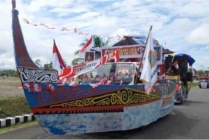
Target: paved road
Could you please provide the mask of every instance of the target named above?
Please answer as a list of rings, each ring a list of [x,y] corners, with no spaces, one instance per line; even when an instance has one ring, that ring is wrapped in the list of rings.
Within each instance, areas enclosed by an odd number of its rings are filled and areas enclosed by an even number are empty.
[[[115,138],[120,139],[120,138],[127,139],[147,139],[145,138],[152,139],[152,138],[159,139],[187,139],[185,138],[193,139],[195,138],[200,139],[209,138],[209,89],[200,89],[196,87],[191,89],[188,101],[181,105],[176,105],[174,111],[169,115],[145,127],[133,130],[122,132],[116,132],[102,133],[90,134],[74,135],[56,136],[48,134],[40,127],[36,125],[26,128],[16,130],[6,133],[0,135],[0,139],[4,139],[8,138],[13,139],[13,138],[18,139],[60,139],[58,138],[67,139],[76,138],[80,139],[84,138],[89,139],[103,139],[107,138],[111,139]]]

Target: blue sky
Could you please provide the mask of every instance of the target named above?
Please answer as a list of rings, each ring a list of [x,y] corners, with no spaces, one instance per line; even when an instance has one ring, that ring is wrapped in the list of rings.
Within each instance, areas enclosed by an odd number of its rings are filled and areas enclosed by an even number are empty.
[[[27,48],[33,60],[40,59],[44,63],[52,59],[52,51],[53,39],[55,39],[61,53],[68,64],[71,64],[71,60],[76,57],[72,54],[79,48],[79,44],[86,38],[90,36],[80,35],[73,32],[73,28],[78,28],[78,32],[83,32],[100,35],[103,37],[107,36],[140,35],[147,35],[150,25],[153,25],[153,35],[162,45],[167,44],[166,47],[179,53],[186,53],[195,58],[196,62],[193,66],[199,70],[203,64],[205,71],[209,66],[209,23],[209,0],[126,0],[63,0],[62,2],[59,0],[17,0],[17,8],[19,11],[19,17]],[[0,40],[0,69],[7,68],[14,68],[13,44],[11,30],[11,0],[0,0],[0,13],[1,17],[0,28],[1,33]],[[23,18],[25,18],[31,22],[37,24],[43,23],[51,27],[55,27],[57,29],[51,30],[45,28],[45,27],[29,25],[24,23]],[[64,27],[68,28],[71,31],[65,32],[60,30]],[[117,41],[116,37],[112,42]]]

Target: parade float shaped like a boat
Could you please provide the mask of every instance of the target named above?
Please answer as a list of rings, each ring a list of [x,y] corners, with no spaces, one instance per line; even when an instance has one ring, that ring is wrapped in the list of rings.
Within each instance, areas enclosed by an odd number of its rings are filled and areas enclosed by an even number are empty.
[[[134,129],[143,126],[147,125],[171,113],[174,107],[174,103],[176,82],[174,82],[177,76],[171,76],[164,79],[160,79],[149,94],[144,92],[145,86],[138,78],[135,74],[137,66],[137,62],[115,62],[105,63],[111,58],[104,60],[111,56],[117,59],[118,51],[115,51],[109,55],[102,55],[102,58],[91,62],[86,62],[76,67],[67,69],[72,72],[68,74],[76,76],[76,72],[80,74],[92,74],[100,76],[106,75],[106,79],[113,77],[115,79],[110,83],[99,82],[94,79],[89,83],[85,81],[76,86],[72,86],[67,84],[60,86],[58,71],[49,70],[49,71],[38,68],[31,59],[26,48],[18,17],[18,11],[14,8],[16,7],[15,0],[13,0],[12,19],[12,25],[14,46],[16,67],[22,84],[25,95],[32,112],[40,125],[43,128],[48,132],[56,135],[73,134],[83,133],[102,132]],[[142,42],[142,45],[133,45],[127,48],[123,46],[120,50],[131,48],[132,53],[140,53],[135,56],[132,54],[123,55],[130,61],[139,58],[142,54],[140,51],[145,49],[145,45]],[[86,73],[79,72],[77,71],[81,70],[98,64],[104,64]],[[138,57],[130,60],[131,56]],[[159,74],[164,72],[159,69]],[[160,54],[159,58],[163,58]],[[118,75],[119,72],[122,75]],[[122,54],[120,57],[123,58]]]

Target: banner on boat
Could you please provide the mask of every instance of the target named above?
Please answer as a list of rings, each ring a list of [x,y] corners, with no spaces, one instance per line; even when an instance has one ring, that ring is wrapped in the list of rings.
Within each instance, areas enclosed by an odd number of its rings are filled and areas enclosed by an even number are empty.
[[[117,46],[119,47],[114,47],[103,49],[102,50],[102,56],[109,54],[115,51],[115,50],[119,50],[120,59],[121,58],[128,58],[132,57],[133,58],[137,58],[142,57],[142,55],[145,49],[145,46]]]
[[[164,109],[171,106],[172,104],[172,97],[166,97],[168,98],[163,98],[162,107],[162,109]]]
[[[114,59],[116,63],[117,62],[118,62],[120,58],[119,57],[119,52],[120,51],[116,50],[114,52],[104,56],[100,59],[92,61],[86,62],[84,63],[70,68],[62,69],[59,75],[59,79],[61,80],[65,78],[69,78],[89,72],[102,65],[103,65],[109,61],[109,60]]]

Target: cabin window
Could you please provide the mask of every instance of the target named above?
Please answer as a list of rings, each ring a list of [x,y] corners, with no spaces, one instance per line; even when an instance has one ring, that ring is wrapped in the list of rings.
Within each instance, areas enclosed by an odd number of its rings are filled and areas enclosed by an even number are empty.
[[[130,84],[132,82],[133,76],[132,77],[135,68],[134,64],[128,63],[116,63],[115,69],[114,82],[116,84],[120,84],[122,81],[122,84]]]
[[[108,79],[110,75],[110,70],[112,65],[110,64],[106,64],[104,65],[103,65],[97,68],[92,71],[82,75],[82,79],[81,84],[86,84],[97,83],[101,81],[103,77],[106,77]]]
[[[82,75],[81,85],[82,84],[86,84],[97,83],[101,81],[103,77],[104,79],[105,77],[105,85],[110,79],[112,82],[112,84],[116,84],[117,85],[122,83],[123,84],[129,84],[131,83],[133,78],[132,74],[133,74],[135,68],[134,64],[128,63],[110,63],[99,67],[92,71]]]

